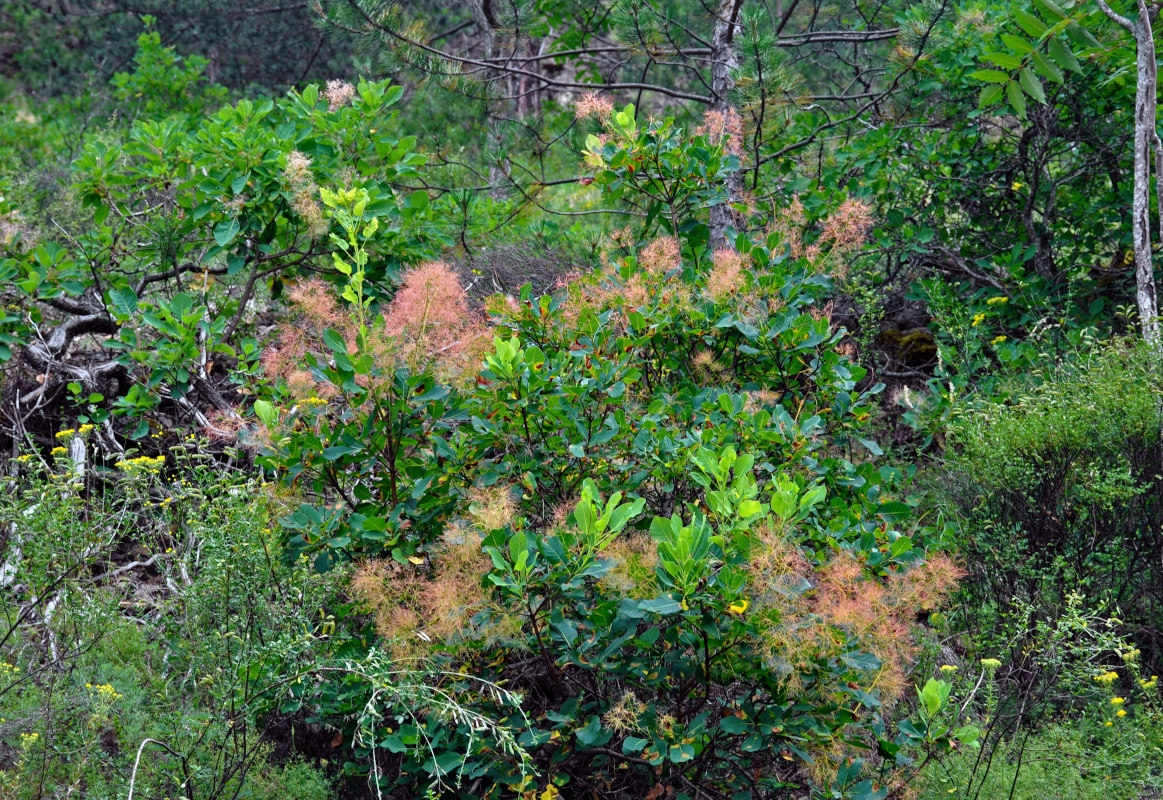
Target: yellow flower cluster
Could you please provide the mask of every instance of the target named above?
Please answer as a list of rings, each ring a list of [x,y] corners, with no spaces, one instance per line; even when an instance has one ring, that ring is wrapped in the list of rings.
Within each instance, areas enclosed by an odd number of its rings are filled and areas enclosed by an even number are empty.
[[[986,316],[984,312],[979,312],[973,315],[971,324],[974,328],[980,324],[984,321]]]
[[[1113,697],[1110,701],[1111,705],[1118,706],[1122,706],[1125,702],[1125,698],[1119,697]]]
[[[75,435],[84,436],[91,432],[95,427],[91,424],[85,424],[76,429],[66,429],[55,434],[55,438],[62,440],[70,438]]]
[[[981,666],[988,672],[992,673],[999,669],[1001,665],[1001,661],[995,658],[983,658],[980,662]]]
[[[943,665],[939,668],[941,672],[946,673],[950,673],[958,671],[958,667],[954,665],[945,664],[947,665]]]
[[[1137,647],[1121,654],[1123,661],[1127,663],[1131,663],[1135,661],[1140,654],[1140,650]]]
[[[1000,335],[991,340],[991,345],[996,345],[1003,342],[1007,340],[1008,337],[1004,335]]]
[[[1002,296],[994,297],[987,300],[986,304],[990,306],[1000,305],[1008,302],[1008,297]]]
[[[4,662],[0,662],[0,680],[7,680],[20,673],[20,668],[6,661]]]
[[[165,462],[165,456],[150,457],[146,456],[143,456],[132,459],[119,461],[114,465],[119,469],[128,474],[134,474],[146,472],[154,474],[159,474],[160,468]]]
[[[64,455],[68,453],[67,448],[62,446],[58,446],[51,450],[51,455],[55,456]]]
[[[34,458],[32,454],[26,454],[17,457],[16,461],[20,463],[26,463]]]
[[[327,405],[327,401],[318,397],[308,397],[300,400],[300,405],[307,407],[319,406],[323,406]]]
[[[36,743],[39,738],[39,734],[35,733],[23,733],[20,735],[21,747],[26,750],[32,747]]]
[[[86,688],[92,691],[97,698],[108,702],[112,702],[122,698],[124,696],[119,693],[109,684],[86,684]]]
[[[1140,687],[1145,690],[1149,690],[1153,689],[1157,686],[1158,676],[1152,675],[1150,679],[1140,679],[1139,682]]]
[[[1115,671],[1110,671],[1094,677],[1093,680],[1105,686],[1109,686],[1118,679],[1118,675]]]

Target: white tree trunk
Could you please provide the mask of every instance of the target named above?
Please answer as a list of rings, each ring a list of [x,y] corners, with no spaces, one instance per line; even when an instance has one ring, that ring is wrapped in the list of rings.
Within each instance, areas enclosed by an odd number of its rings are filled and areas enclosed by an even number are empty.
[[[1133,233],[1138,310],[1144,337],[1156,350],[1160,344],[1157,296],[1154,274],[1150,217],[1150,172],[1156,132],[1157,81],[1158,77],[1152,26],[1153,11],[1144,0],[1139,0],[1140,19],[1136,21],[1134,31],[1137,55],[1137,75],[1134,148]]]
[[[1105,0],[1096,0],[1104,13],[1133,36],[1136,46],[1137,77],[1136,90],[1132,210],[1132,230],[1138,310],[1143,337],[1157,351],[1161,346],[1157,294],[1154,276],[1150,215],[1151,165],[1156,138],[1157,83],[1158,79],[1153,33],[1154,7],[1146,0],[1137,0],[1139,18],[1133,21],[1113,11]]]

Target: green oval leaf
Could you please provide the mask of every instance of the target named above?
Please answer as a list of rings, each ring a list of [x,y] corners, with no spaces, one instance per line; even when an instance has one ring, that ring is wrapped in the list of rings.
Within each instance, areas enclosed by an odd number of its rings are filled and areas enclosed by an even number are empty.
[[[1006,85],[1005,89],[1007,98],[1010,104],[1019,117],[1025,118],[1027,109],[1025,96],[1017,82],[1011,82]]]
[[[992,84],[985,87],[981,93],[978,103],[978,108],[983,108],[995,104],[1001,99],[1003,92],[1003,86],[998,84]]]
[[[998,70],[986,69],[980,70],[970,73],[970,77],[977,80],[1000,84],[1007,83],[1010,79],[1010,74]]]
[[[1013,14],[1013,18],[1022,29],[1030,36],[1039,37],[1047,30],[1047,26],[1036,17],[1029,13],[1020,9],[1014,9]]]
[[[1063,82],[1063,73],[1052,61],[1040,53],[1036,52],[1031,55],[1032,64],[1039,75],[1048,80],[1058,83]]]
[[[224,247],[234,240],[240,230],[240,227],[237,219],[230,219],[219,222],[215,227],[213,231],[213,236],[215,241],[220,247]]]
[[[1046,97],[1041,82],[1031,69],[1025,68],[1019,72],[1019,81],[1024,92],[1038,102],[1042,104],[1046,104]]]

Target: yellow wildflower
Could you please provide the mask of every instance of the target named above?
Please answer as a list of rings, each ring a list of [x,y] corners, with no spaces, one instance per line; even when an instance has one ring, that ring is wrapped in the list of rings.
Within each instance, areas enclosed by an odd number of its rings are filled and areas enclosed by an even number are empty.
[[[159,474],[159,467],[163,466],[165,462],[165,456],[150,457],[145,456],[135,458],[116,462],[115,466],[122,471],[128,474],[145,471],[154,474]]]
[[[974,315],[972,319],[971,326],[975,327],[985,320],[985,313],[979,312]]]

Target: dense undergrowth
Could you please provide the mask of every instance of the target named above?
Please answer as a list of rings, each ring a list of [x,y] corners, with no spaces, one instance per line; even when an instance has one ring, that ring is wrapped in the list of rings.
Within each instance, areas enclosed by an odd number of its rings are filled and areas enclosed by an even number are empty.
[[[511,127],[463,122],[502,103],[459,74],[408,83],[423,48],[391,52],[396,79],[308,84],[247,56],[213,81],[218,62],[169,47],[173,18],[145,19],[135,55],[93,96],[75,94],[70,56],[20,53],[0,99],[0,440],[6,451],[0,515],[0,798],[733,798],[1156,798],[1163,789],[1160,574],[1163,426],[1157,352],[1131,333],[1125,131],[1115,36],[1085,9],[1042,2],[989,28],[988,4],[901,8],[895,18],[914,57],[872,121],[836,140],[807,101],[756,107],[797,92],[804,65],[763,60],[763,14],[745,14],[753,60],[738,68],[737,106],[696,113],[683,103],[589,93],[549,98]],[[0,2],[0,16],[32,29],[52,16]],[[329,9],[338,30],[351,30],[355,0]],[[778,67],[779,93],[763,94],[762,70]],[[237,77],[270,73],[278,95]],[[86,35],[119,36],[113,16]],[[979,72],[982,59],[1019,77]],[[335,65],[334,40],[316,46]]]

